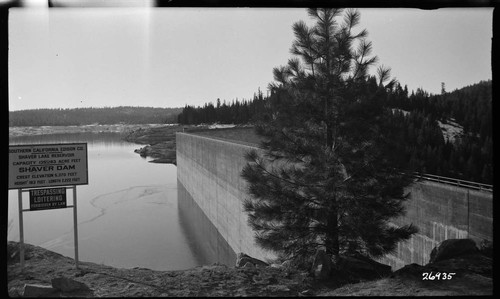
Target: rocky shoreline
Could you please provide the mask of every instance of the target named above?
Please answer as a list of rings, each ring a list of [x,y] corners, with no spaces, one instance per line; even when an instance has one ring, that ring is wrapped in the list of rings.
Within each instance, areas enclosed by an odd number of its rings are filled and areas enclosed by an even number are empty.
[[[176,158],[175,135],[176,132],[181,132],[187,129],[185,126],[173,125],[165,126],[150,128],[138,128],[130,131],[124,138],[125,141],[146,145],[143,147],[135,150],[134,152],[138,153],[142,157],[148,157],[155,158],[149,162],[156,163],[163,163],[176,164]]]
[[[175,133],[180,132],[186,132],[205,131],[219,127],[216,125],[203,125],[153,124],[116,124],[108,125],[92,124],[94,125],[70,126],[48,126],[26,127],[9,127],[9,137],[14,137],[56,134],[87,133],[117,133],[122,134],[125,141],[140,144],[144,146],[135,150],[141,157],[147,157],[154,158],[148,162],[155,163],[161,163],[176,164],[176,154]]]
[[[467,250],[460,249],[451,254],[453,247],[441,245],[434,253],[433,262],[423,266],[412,264],[394,272],[390,271],[380,277],[368,279],[360,278],[372,269],[360,260],[351,261],[343,266],[343,271],[321,280],[308,273],[284,266],[266,265],[242,255],[234,267],[216,264],[175,271],[156,271],[138,267],[131,269],[117,268],[89,262],[80,262],[77,270],[73,259],[37,246],[25,244],[25,267],[22,272],[19,265],[19,243],[10,240],[7,245],[7,289],[9,297],[38,296],[63,297],[133,297],[244,296],[281,296],[285,297],[306,296],[426,296],[493,295],[492,252],[486,253],[474,247]],[[448,242],[463,248],[463,240]],[[424,273],[432,274],[433,279],[423,279]],[[448,278],[443,278],[444,273],[448,273]]]
[[[14,127],[9,127],[9,137],[31,136],[36,135],[60,134],[81,133],[123,133],[140,129],[144,130],[165,125],[158,124],[111,124],[107,125],[95,124],[91,125],[67,126],[36,126]]]
[[[134,152],[139,154],[142,157],[150,157],[154,159],[148,162],[155,163],[163,163],[176,164],[176,138],[175,134],[178,132],[200,132],[200,134],[206,134],[209,130],[212,137],[214,131],[227,133],[229,128],[222,128],[218,131],[216,125],[164,125],[164,126],[141,128],[137,128],[129,131],[124,137],[125,141],[146,145],[143,147],[135,150]],[[239,126],[235,128],[248,130],[249,126]],[[237,131],[232,126],[229,131]]]

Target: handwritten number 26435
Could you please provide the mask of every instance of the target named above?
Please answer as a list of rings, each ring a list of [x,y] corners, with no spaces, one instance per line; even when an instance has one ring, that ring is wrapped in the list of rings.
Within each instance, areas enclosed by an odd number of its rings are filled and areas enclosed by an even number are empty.
[[[448,273],[444,272],[442,273],[438,272],[434,274],[433,272],[423,272],[422,275],[422,280],[436,280],[434,279],[441,280],[451,280],[453,275],[457,274],[455,273]]]

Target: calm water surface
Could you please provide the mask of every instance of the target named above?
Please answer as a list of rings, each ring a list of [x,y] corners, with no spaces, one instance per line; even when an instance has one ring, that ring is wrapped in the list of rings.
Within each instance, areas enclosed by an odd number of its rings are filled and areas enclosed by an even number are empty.
[[[196,233],[198,229],[212,225],[201,217],[199,209],[191,204],[178,205],[176,165],[151,163],[132,151],[142,146],[122,141],[118,133],[81,133],[70,134],[46,135],[10,138],[10,144],[68,143],[88,142],[88,162],[89,184],[77,186],[79,253],[79,260],[105,264],[123,268],[142,267],[158,270],[179,270],[216,262],[224,262],[231,263],[234,253],[222,260],[219,254],[214,254],[209,251],[219,251],[220,246],[204,246],[213,243],[216,238],[205,239]],[[74,257],[73,216],[73,208],[54,210],[24,212],[24,241],[28,243],[41,246],[69,257]],[[19,241],[18,212],[18,197],[17,190],[9,190],[8,240]],[[28,209],[29,203],[28,192],[23,195],[23,207]],[[68,190],[68,206],[73,203],[72,190]]]

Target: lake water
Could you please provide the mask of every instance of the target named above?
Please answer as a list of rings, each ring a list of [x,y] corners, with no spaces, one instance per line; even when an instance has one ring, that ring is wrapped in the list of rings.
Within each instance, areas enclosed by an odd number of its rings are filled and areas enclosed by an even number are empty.
[[[77,185],[79,260],[97,263],[124,268],[143,267],[155,270],[180,270],[217,262],[234,265],[235,255],[190,197],[184,190],[182,185],[178,185],[175,165],[150,163],[132,151],[143,145],[124,142],[118,133],[77,133],[15,137],[8,140],[11,145],[18,144],[67,143],[87,142],[88,146],[88,165],[89,185]],[[74,257],[73,208],[55,210],[33,211],[23,213],[24,223],[24,243],[37,245],[70,257]],[[8,240],[19,241],[18,210],[18,190],[9,190],[8,227]],[[29,193],[23,193],[23,209],[29,208]],[[68,205],[73,205],[72,190],[68,189]],[[212,234],[198,233],[208,229]]]

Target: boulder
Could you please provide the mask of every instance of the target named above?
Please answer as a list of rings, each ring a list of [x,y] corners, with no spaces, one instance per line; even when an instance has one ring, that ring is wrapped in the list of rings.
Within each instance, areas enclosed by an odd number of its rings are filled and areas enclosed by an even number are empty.
[[[392,270],[390,266],[377,262],[363,255],[359,254],[354,254],[347,256],[340,256],[338,261],[336,264],[336,269],[340,275],[344,274],[351,279],[358,280],[362,279],[367,280],[377,279],[392,274]]]
[[[321,248],[316,251],[311,269],[311,274],[316,278],[321,279],[325,279],[329,277],[332,271],[333,266],[331,258],[326,254],[326,250],[322,248]]]
[[[255,268],[255,265],[254,264],[250,262],[246,262],[243,267],[244,268]]]
[[[475,242],[471,239],[449,239],[441,242],[431,251],[429,263],[434,263],[439,261],[448,259],[462,255],[467,254],[477,253],[479,251],[477,247]]]
[[[406,265],[403,267],[395,271],[391,277],[405,277],[420,278],[422,277],[422,273],[425,272],[426,268],[425,267],[415,263],[411,263],[413,264]]]
[[[470,254],[466,254],[432,263],[427,264],[425,267],[435,272],[454,272],[463,274],[466,273],[472,273],[481,275],[486,277],[493,278],[492,258],[486,256],[478,252]]]
[[[59,297],[59,290],[51,286],[43,285],[29,284],[25,284],[23,290],[23,297]]]
[[[492,242],[487,240],[483,240],[480,245],[479,248],[480,253],[488,257],[493,258],[493,244]]]
[[[52,287],[59,290],[63,292],[68,292],[83,291],[85,292],[90,291],[89,287],[85,284],[81,282],[65,277],[59,277],[51,279]]]
[[[243,253],[239,253],[237,254],[236,267],[242,267],[249,263],[253,264],[255,266],[268,266],[268,264],[267,263],[255,258],[249,256]]]

